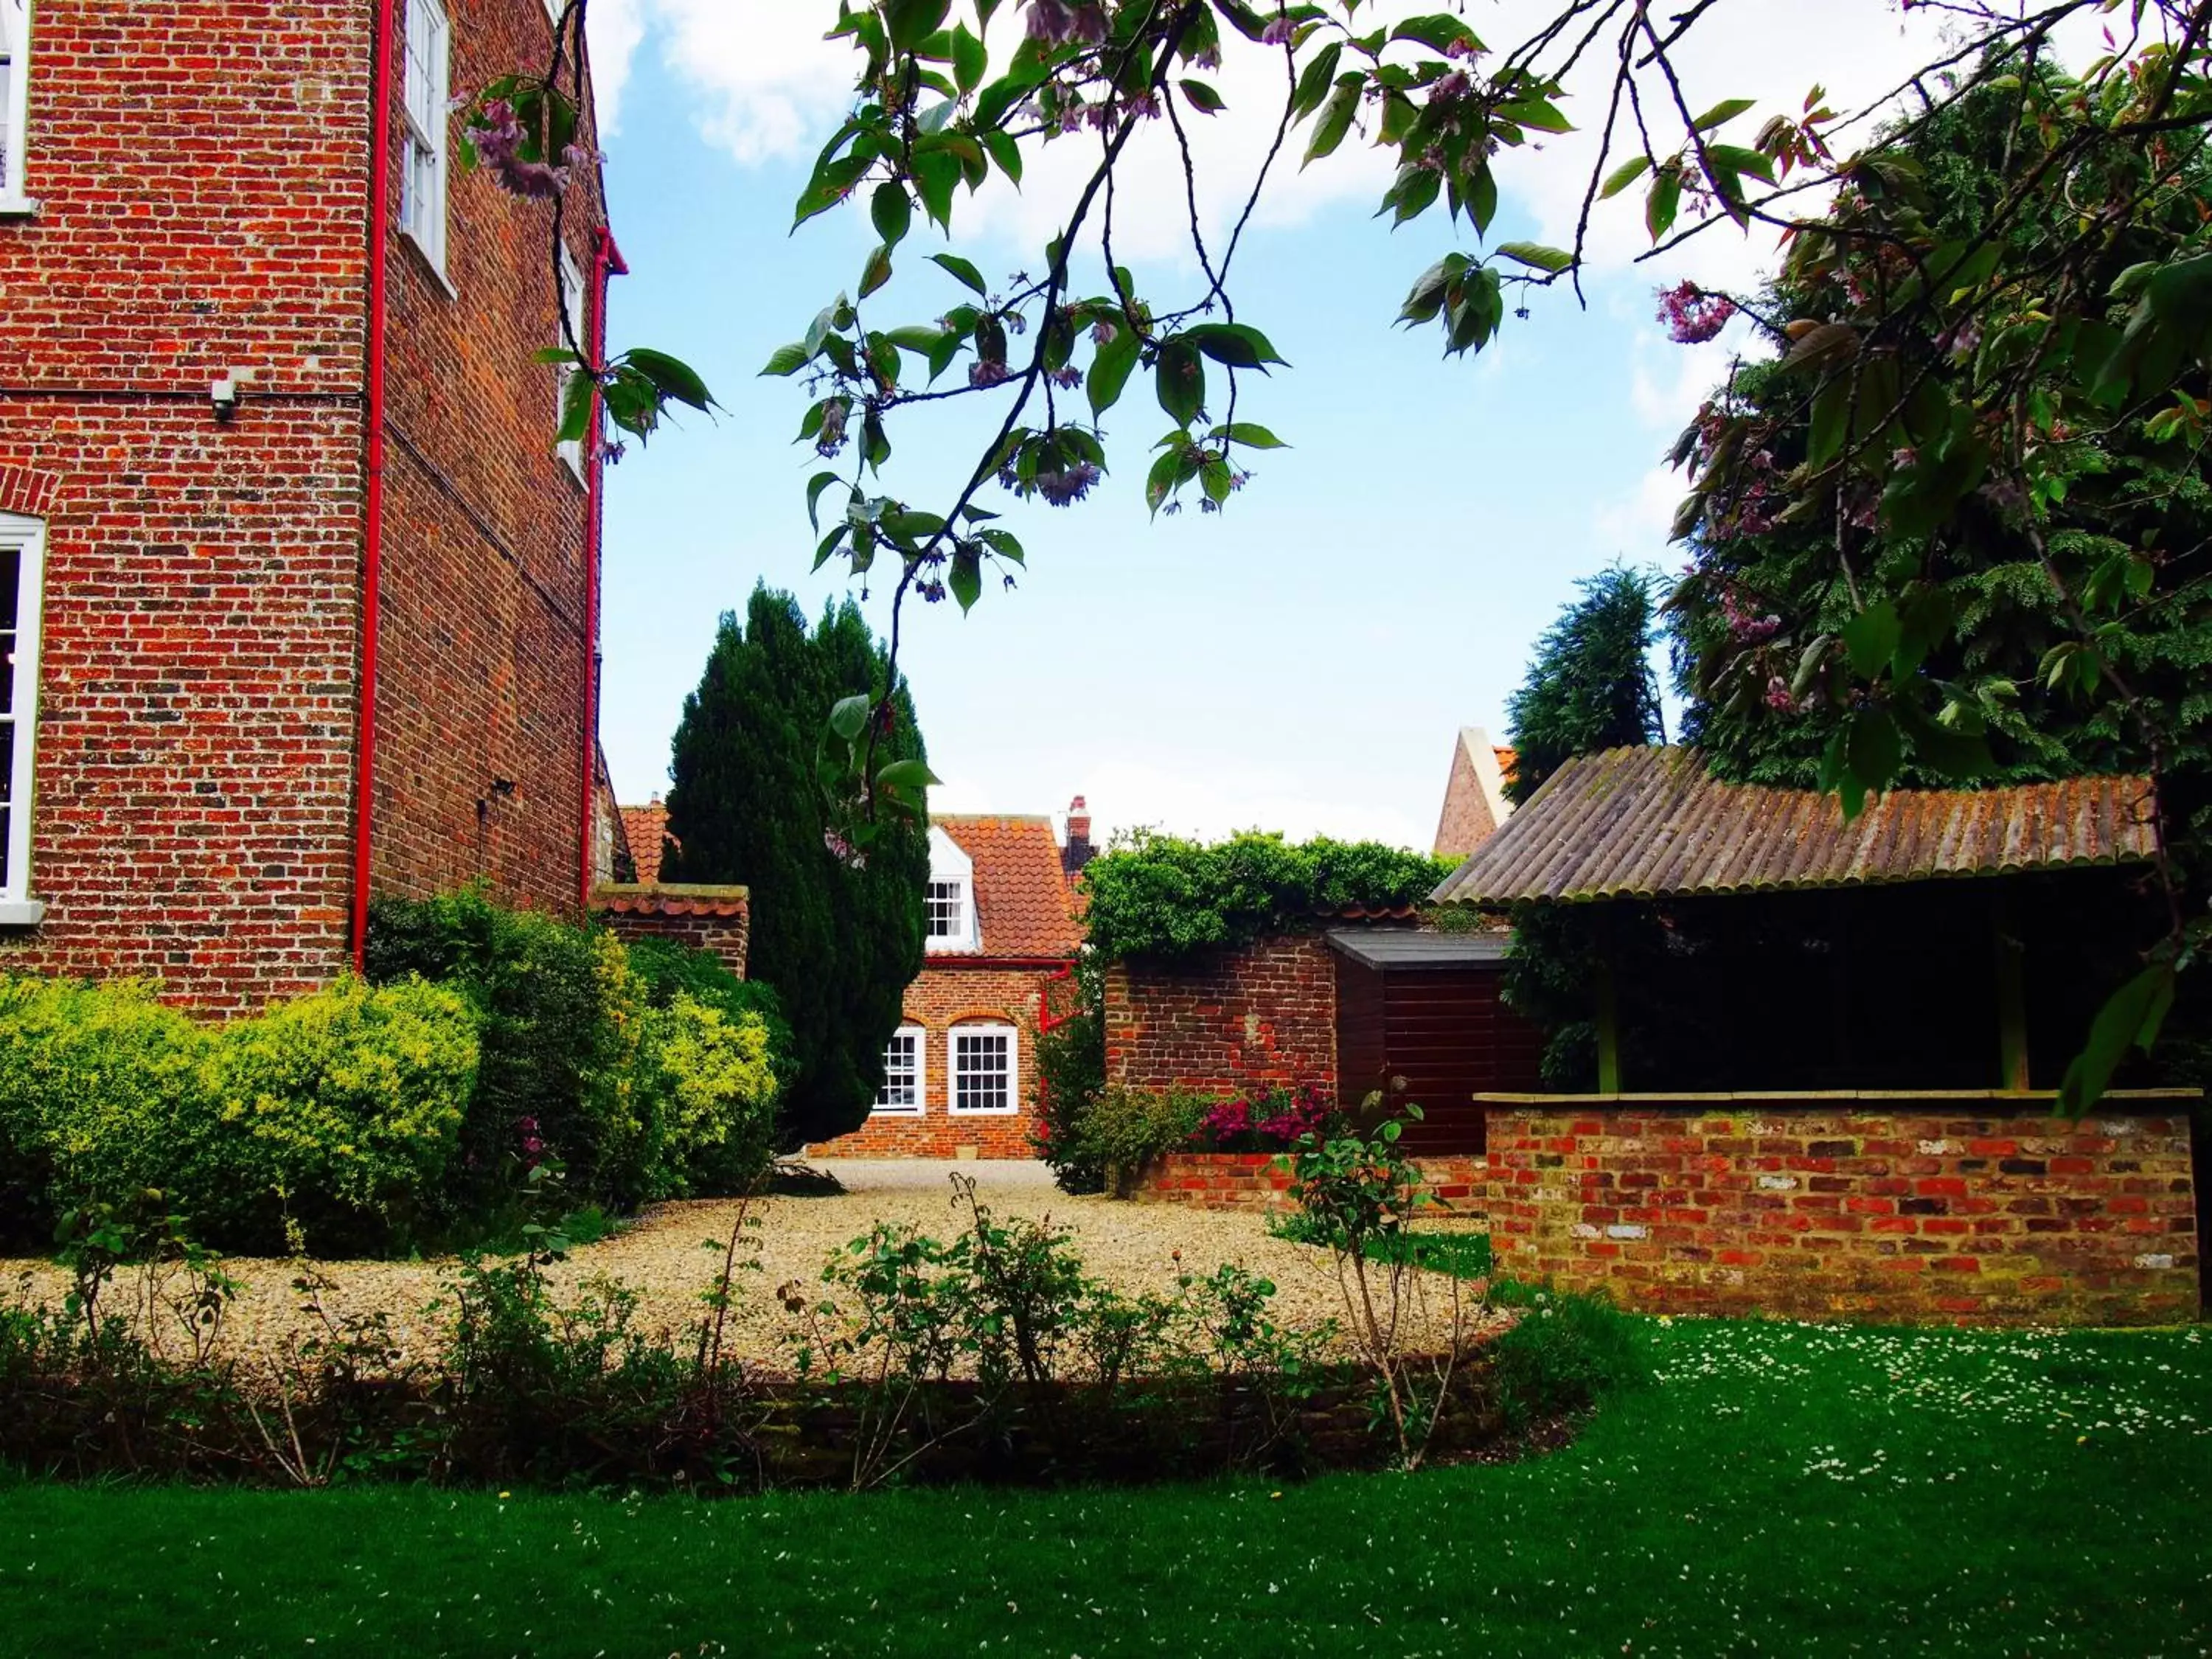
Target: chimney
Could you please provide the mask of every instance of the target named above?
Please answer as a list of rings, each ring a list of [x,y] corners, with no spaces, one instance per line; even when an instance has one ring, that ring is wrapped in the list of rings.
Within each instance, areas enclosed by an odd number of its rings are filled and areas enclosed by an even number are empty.
[[[1091,821],[1085,797],[1079,794],[1073,798],[1067,811],[1065,844],[1062,857],[1064,872],[1071,879],[1081,872],[1095,853],[1091,840]]]

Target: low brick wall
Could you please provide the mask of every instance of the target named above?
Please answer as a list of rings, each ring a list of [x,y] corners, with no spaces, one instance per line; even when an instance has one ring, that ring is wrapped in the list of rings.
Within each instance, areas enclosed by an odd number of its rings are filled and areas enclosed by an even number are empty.
[[[1241,948],[1212,951],[1169,965],[1139,960],[1115,963],[1106,971],[1104,991],[1106,1070],[1109,1083],[1144,1090],[1182,1089],[1211,1096],[1228,1097],[1272,1087],[1334,1087],[1336,1000],[1335,958],[1324,940],[1314,934],[1268,938]]]
[[[1281,1211],[1292,1207],[1288,1191],[1291,1178],[1286,1160],[1274,1153],[1184,1152],[1170,1154],[1146,1170],[1129,1188],[1129,1196],[1139,1202],[1173,1203],[1205,1209]],[[1442,1157],[1419,1160],[1430,1191],[1441,1203],[1431,1213],[1439,1224],[1478,1219],[1482,1213],[1489,1170],[1482,1158]]]
[[[2139,1324],[2193,1319],[2199,1309],[2197,1243],[2187,1102],[2108,1099],[2106,1112],[2080,1123],[2011,1115],[2030,1102],[1927,1097],[1917,1100],[1736,1101],[1723,1105],[1580,1102],[1490,1111],[1488,1206],[1499,1271],[1523,1279],[1607,1290],[1638,1310],[1907,1321]]]
[[[1606,1291],[1637,1310],[1929,1322],[2136,1324],[2193,1320],[2200,1310],[2200,1263],[2189,1099],[2134,1093],[2108,1097],[2103,1113],[2079,1123],[2019,1113],[2049,1110],[2047,1101],[2004,1096],[1777,1097],[1683,1101],[1525,1097],[1489,1107],[1487,1158],[1421,1160],[1451,1219],[1486,1218],[1500,1273],[1522,1280]],[[1144,1174],[1132,1197],[1213,1209],[1286,1209],[1289,1173],[1268,1154],[1175,1153]]]
[[[750,927],[750,894],[745,887],[659,884],[602,884],[594,891],[593,915],[625,943],[655,938],[714,953],[739,978],[746,977]]]

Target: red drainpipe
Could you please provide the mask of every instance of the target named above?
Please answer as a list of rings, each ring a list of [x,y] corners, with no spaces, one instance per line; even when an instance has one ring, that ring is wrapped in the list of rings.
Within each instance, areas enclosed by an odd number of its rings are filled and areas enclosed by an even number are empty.
[[[582,722],[584,745],[580,904],[588,917],[595,884],[599,686],[601,665],[599,629],[605,446],[596,394],[593,416],[586,432],[587,521],[586,530],[586,580]],[[597,234],[586,354],[595,364],[605,361],[608,280],[611,275],[629,275],[629,269],[609,229],[602,226]]]
[[[357,974],[364,968],[369,894],[375,751],[385,467],[386,340],[389,307],[387,262],[391,211],[392,112],[398,0],[379,0],[374,27],[368,246],[368,302],[366,387],[366,477],[356,814],[351,930],[352,965]]]

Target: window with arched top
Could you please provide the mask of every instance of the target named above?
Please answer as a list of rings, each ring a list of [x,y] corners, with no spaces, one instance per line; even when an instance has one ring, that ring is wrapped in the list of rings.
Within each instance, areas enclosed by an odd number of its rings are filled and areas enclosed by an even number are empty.
[[[31,896],[31,830],[46,526],[38,520],[0,513],[0,925],[37,921],[40,909]]]

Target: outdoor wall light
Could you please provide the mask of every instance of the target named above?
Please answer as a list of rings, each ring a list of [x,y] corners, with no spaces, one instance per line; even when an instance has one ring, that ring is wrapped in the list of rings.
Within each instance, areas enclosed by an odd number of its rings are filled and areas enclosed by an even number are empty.
[[[228,424],[235,417],[240,398],[243,376],[234,371],[211,383],[210,395],[213,411],[218,422]]]

